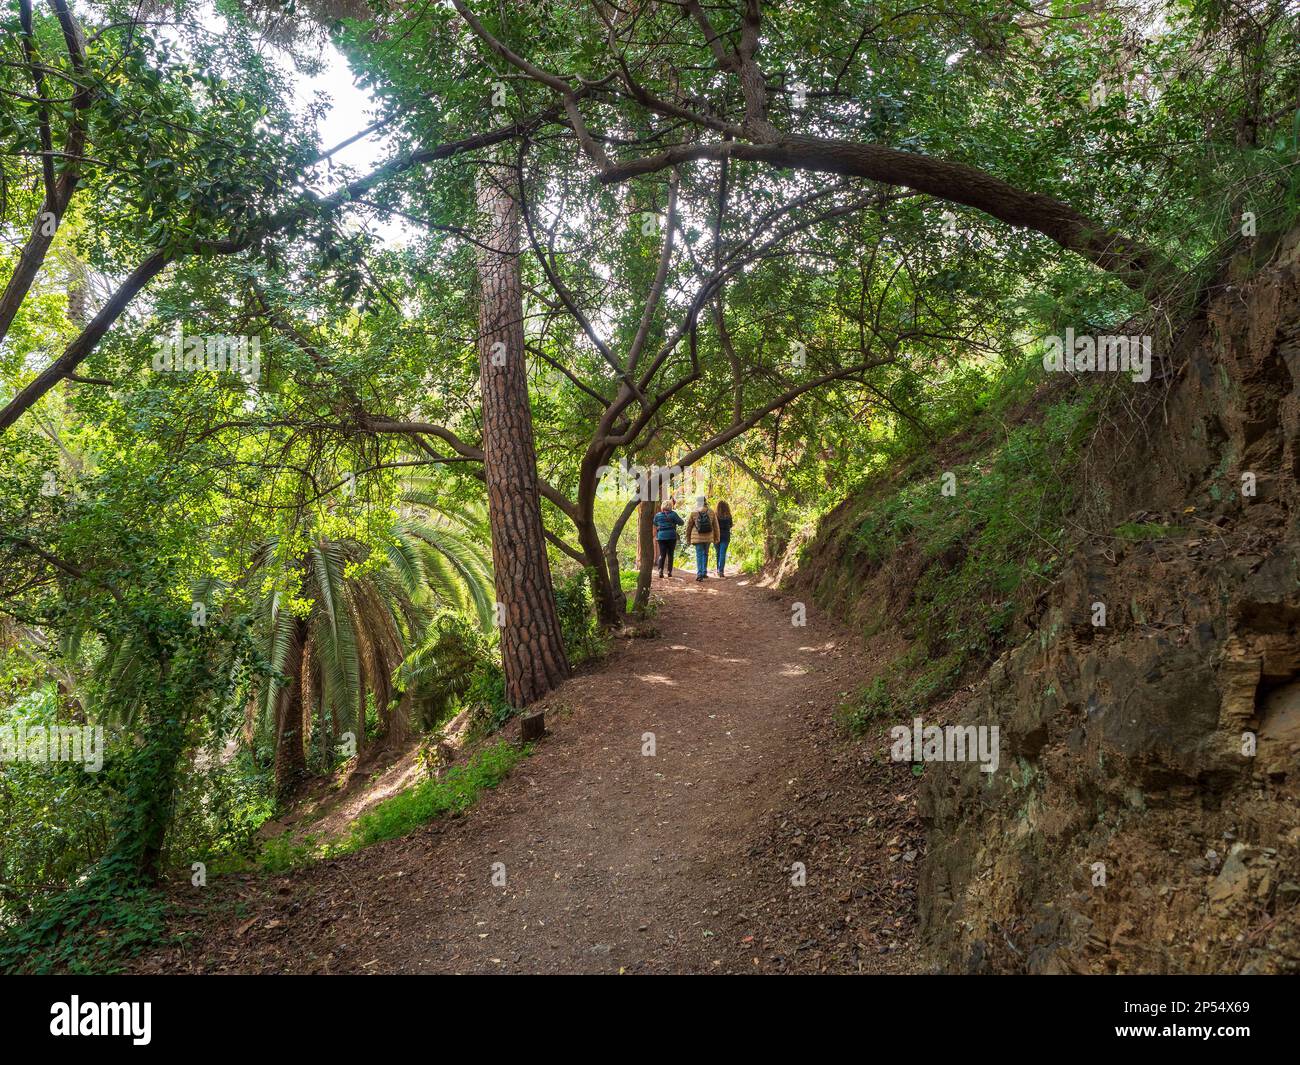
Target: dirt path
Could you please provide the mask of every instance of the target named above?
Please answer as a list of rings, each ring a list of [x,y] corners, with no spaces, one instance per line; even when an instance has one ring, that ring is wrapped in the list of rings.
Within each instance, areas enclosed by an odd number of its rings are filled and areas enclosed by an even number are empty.
[[[737,578],[680,579],[655,582],[663,602],[655,622],[659,636],[624,641],[591,672],[573,678],[546,701],[550,734],[510,778],[466,814],[355,854],[278,877],[231,876],[214,879],[179,924],[192,934],[182,946],[144,960],[144,971],[343,972],[902,972],[917,968],[913,948],[915,874],[921,837],[909,767],[886,763],[883,750],[845,741],[830,720],[842,693],[860,685],[869,664],[854,640],[810,607],[805,627],[793,626],[791,602]],[[504,864],[506,886],[493,886],[494,863]],[[655,755],[642,754],[647,732],[654,735]],[[806,869],[806,884],[797,885],[796,862]]]

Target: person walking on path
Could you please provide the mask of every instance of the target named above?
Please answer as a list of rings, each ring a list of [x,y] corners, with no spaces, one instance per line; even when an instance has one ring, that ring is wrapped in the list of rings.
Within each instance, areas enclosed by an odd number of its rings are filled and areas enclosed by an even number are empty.
[[[704,581],[707,577],[709,546],[719,542],[719,527],[717,516],[712,509],[707,506],[707,500],[704,495],[696,496],[696,506],[686,523],[686,537],[688,545],[694,545],[696,556],[697,581]]]
[[[716,542],[716,562],[717,574],[719,578],[724,577],[725,564],[733,522],[732,515],[728,503],[724,500],[720,500],[717,505],[716,512],[719,531],[719,537]]]
[[[667,575],[670,579],[673,575],[673,561],[677,544],[677,529],[684,524],[684,520],[676,512],[671,499],[664,503],[660,511],[655,514],[653,519],[656,532],[656,545],[658,549],[658,573],[661,580],[665,575],[665,562],[667,565]]]

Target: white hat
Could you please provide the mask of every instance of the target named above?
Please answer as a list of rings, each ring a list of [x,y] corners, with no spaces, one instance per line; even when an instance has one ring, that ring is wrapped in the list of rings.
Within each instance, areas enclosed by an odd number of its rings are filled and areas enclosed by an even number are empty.
[[[706,495],[698,495],[695,500],[698,507],[702,507],[706,506]]]

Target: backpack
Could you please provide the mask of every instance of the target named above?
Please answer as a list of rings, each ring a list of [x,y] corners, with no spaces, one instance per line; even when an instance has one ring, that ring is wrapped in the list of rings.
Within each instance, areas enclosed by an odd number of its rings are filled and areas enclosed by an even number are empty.
[[[707,508],[696,512],[695,518],[695,528],[698,533],[711,535],[712,531],[711,517]]]

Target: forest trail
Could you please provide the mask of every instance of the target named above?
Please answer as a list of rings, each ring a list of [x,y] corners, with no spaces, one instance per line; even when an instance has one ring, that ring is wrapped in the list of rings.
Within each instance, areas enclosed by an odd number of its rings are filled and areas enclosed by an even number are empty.
[[[739,576],[697,582],[680,572],[675,580],[655,580],[658,636],[616,641],[611,654],[544,700],[550,733],[503,783],[462,816],[430,823],[410,835],[280,876],[229,875],[182,894],[182,944],[140,960],[142,971],[435,973],[892,972],[915,971],[915,877],[922,846],[910,766],[889,763],[879,740],[850,742],[832,720],[833,708],[869,674],[867,653],[851,635],[808,605],[806,626],[795,626],[792,602]],[[494,862],[504,864],[505,887],[493,885]],[[642,754],[645,733],[654,733],[655,755]],[[796,886],[795,862],[806,867],[806,885]]]

